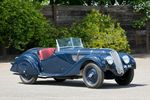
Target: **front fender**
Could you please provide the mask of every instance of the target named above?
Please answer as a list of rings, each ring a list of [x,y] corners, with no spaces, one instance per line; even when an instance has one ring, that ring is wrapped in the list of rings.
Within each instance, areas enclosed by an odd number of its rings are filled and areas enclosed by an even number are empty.
[[[122,57],[125,55],[127,55],[130,59],[129,65],[131,65],[131,69],[136,69],[136,63],[133,57],[130,55],[126,53],[119,53],[119,55],[123,63]],[[125,63],[125,65],[126,65],[126,64]]]
[[[105,60],[100,57],[101,56],[94,55],[90,55],[88,56],[87,56],[80,61],[83,63],[81,63],[81,67],[84,67],[82,65],[83,65],[87,62],[90,61],[98,65],[100,69],[104,71],[105,69]]]
[[[133,57],[129,55],[129,56],[131,60],[131,64],[133,69],[136,69],[136,63]]]
[[[76,75],[80,73],[80,71],[82,68],[83,67],[84,67],[87,62],[93,62],[98,65],[101,70],[105,71],[106,69],[105,65],[105,61],[102,59],[97,55],[89,55],[87,56],[86,56],[81,59],[73,65],[71,69],[66,73],[66,76]]]

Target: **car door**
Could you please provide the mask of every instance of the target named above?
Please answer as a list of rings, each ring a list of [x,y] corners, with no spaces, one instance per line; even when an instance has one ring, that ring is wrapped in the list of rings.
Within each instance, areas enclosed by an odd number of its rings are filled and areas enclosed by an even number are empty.
[[[70,60],[68,60],[70,56],[71,55],[60,54],[56,54],[52,56],[45,60],[41,61],[41,65],[42,69],[41,67],[43,73],[47,73],[53,75],[51,76],[58,74],[58,75],[62,75],[70,69],[73,64],[74,63]]]

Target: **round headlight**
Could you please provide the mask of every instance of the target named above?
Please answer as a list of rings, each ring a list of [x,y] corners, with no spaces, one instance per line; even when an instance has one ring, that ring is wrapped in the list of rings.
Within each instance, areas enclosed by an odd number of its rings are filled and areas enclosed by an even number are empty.
[[[126,55],[125,54],[122,58],[124,62],[124,63],[128,64],[130,62],[130,58]]]
[[[105,58],[108,64],[110,65],[114,64],[112,63],[114,62],[112,57],[110,56],[108,56]]]

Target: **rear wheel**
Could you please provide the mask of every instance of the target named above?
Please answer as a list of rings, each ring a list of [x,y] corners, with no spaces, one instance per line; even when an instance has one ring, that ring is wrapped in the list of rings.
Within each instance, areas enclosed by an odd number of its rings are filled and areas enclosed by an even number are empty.
[[[53,79],[57,82],[63,82],[67,79],[56,78]]]
[[[22,74],[21,76],[20,74],[20,78],[22,82],[22,83],[27,84],[34,84],[36,82],[37,78],[37,76],[33,76]]]
[[[117,83],[117,84],[122,85],[126,85],[130,84],[133,79],[134,75],[134,69],[131,69],[127,71],[124,75],[120,77],[116,77],[115,80]]]
[[[98,88],[102,86],[104,78],[104,73],[103,72],[96,64],[92,63],[88,63],[83,70],[83,79],[86,86],[90,88]]]

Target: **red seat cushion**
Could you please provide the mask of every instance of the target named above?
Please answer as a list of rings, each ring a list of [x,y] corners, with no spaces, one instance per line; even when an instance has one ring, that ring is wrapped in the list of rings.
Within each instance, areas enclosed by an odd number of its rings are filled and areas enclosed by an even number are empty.
[[[55,48],[44,48],[40,50],[39,51],[39,56],[40,60],[42,60],[46,59],[54,54],[55,50]]]

